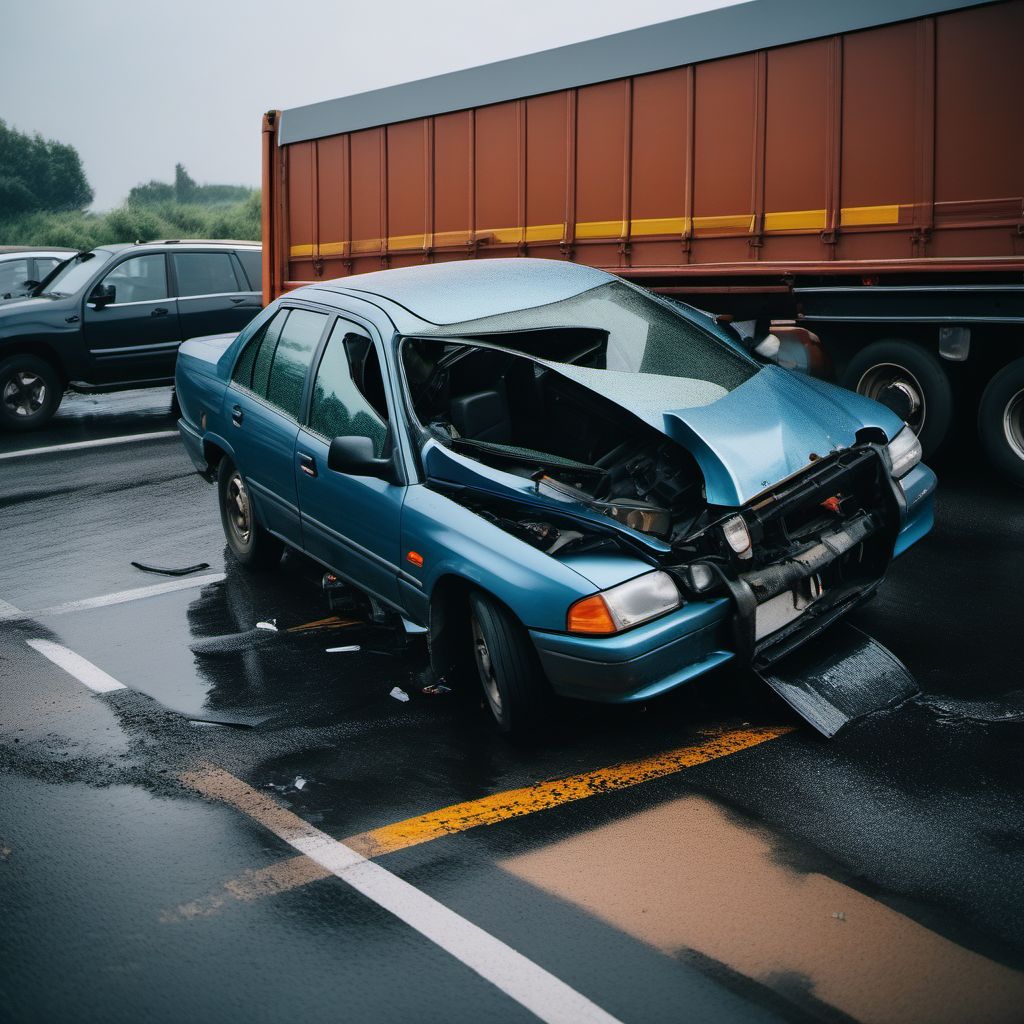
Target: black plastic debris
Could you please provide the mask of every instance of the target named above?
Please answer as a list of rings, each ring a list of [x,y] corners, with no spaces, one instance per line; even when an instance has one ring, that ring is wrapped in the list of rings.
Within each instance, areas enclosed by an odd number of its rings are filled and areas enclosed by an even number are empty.
[[[210,568],[209,563],[202,562],[189,566],[178,568],[164,567],[133,561],[130,564],[134,567],[145,572],[175,577],[183,577],[199,571]]]
[[[783,700],[820,733],[830,738],[850,723],[871,713],[895,707],[919,693],[915,679],[895,655],[872,638],[846,623],[833,626],[807,644],[757,673]]]

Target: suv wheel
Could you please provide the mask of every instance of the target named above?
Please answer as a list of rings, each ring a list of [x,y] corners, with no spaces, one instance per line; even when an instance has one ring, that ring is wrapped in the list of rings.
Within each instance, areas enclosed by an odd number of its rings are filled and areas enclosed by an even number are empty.
[[[0,362],[0,425],[9,430],[28,431],[39,428],[51,419],[59,406],[63,396],[63,387],[58,373],[51,363],[34,355],[24,354],[9,357]]]
[[[519,736],[537,731],[546,721],[550,707],[550,691],[535,651],[523,627],[507,609],[484,594],[474,593],[470,595],[470,633],[476,667],[487,704],[500,730],[505,733]]]
[[[257,522],[249,491],[240,472],[228,458],[224,457],[221,461],[218,472],[218,491],[223,530],[229,547],[236,558],[246,568],[258,569],[275,567],[279,563],[283,549],[283,543],[267,531]]]

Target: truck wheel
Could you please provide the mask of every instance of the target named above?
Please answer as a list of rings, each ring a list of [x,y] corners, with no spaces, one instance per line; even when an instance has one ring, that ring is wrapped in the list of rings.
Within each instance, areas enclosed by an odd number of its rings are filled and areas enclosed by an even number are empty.
[[[18,431],[29,431],[39,428],[51,419],[59,406],[63,396],[63,387],[59,374],[51,363],[35,355],[24,354],[12,356],[0,362],[0,425],[9,430]]]
[[[236,558],[245,568],[264,569],[276,567],[280,561],[283,548],[283,543],[267,531],[257,522],[249,491],[240,472],[226,456],[221,459],[218,471],[218,491],[223,530],[229,547]]]
[[[953,413],[952,391],[948,377],[937,356],[921,346],[897,339],[875,342],[855,355],[847,367],[841,383],[847,388],[884,404],[907,422],[919,437],[926,458],[940,448],[950,429]]]
[[[986,386],[979,405],[978,428],[982,444],[990,460],[997,470],[1014,483],[1024,486],[1024,359],[1018,359],[1000,370]]]
[[[524,628],[508,610],[484,594],[472,593],[469,598],[470,612],[470,631],[476,667],[487,703],[500,731],[507,734],[521,736],[538,730],[547,720],[550,692],[538,659]]]

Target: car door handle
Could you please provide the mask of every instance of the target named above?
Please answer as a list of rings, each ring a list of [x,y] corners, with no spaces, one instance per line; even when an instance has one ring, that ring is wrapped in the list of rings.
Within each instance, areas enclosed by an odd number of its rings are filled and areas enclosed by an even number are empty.
[[[157,307],[151,311],[151,317],[160,317],[168,315],[169,309],[165,307]]]
[[[306,453],[299,452],[298,457],[301,471],[312,478],[318,476],[316,462],[313,456]]]
[[[231,301],[233,305],[239,305],[245,302],[247,300],[243,297],[232,297],[230,301]]]
[[[235,404],[232,408],[231,418],[234,425],[237,426],[241,426],[244,416],[242,409],[239,405]]]

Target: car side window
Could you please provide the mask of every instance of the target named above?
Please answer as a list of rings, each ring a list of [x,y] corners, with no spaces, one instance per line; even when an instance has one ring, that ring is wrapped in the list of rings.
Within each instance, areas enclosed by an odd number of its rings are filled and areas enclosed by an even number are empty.
[[[236,250],[236,254],[248,279],[251,290],[256,291],[261,291],[262,263],[262,255],[260,251],[248,250]]]
[[[232,371],[232,378],[236,383],[265,396],[270,363],[282,328],[289,311],[282,308],[269,320],[261,326],[246,344]],[[265,348],[267,353],[261,362],[260,387],[255,386],[254,382],[256,363]]]
[[[7,293],[12,292],[20,288],[29,277],[29,260],[25,258],[0,262],[0,297]]]
[[[178,296],[183,297],[232,293],[242,290],[236,276],[230,252],[212,252],[210,253],[176,253],[172,254],[177,280]]]
[[[168,298],[167,275],[164,254],[148,254],[129,258],[112,269],[99,284],[103,286],[113,286],[117,289],[113,303],[122,304],[135,302],[156,301]]]
[[[388,427],[384,387],[377,350],[368,336],[353,325],[339,319],[335,323],[323,354],[314,383],[310,410],[309,429],[330,440],[338,436],[364,436],[372,440],[376,457],[382,456],[387,443]]]
[[[270,362],[266,391],[267,400],[290,416],[297,418],[299,414],[307,371],[328,319],[328,314],[301,309],[292,309],[284,323]],[[268,346],[264,343],[258,356],[254,370],[254,391],[264,349]]]

